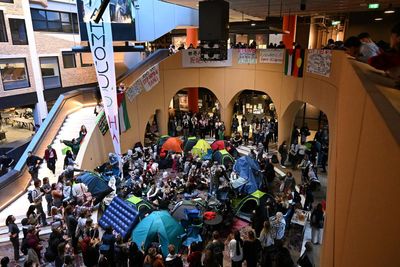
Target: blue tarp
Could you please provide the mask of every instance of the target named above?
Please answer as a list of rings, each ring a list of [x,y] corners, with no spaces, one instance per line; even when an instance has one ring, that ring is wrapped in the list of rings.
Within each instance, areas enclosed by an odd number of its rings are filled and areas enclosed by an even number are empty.
[[[177,220],[172,217],[168,211],[154,211],[149,215],[142,220],[135,228],[132,233],[132,241],[136,243],[140,247],[144,247],[146,252],[149,247],[154,242],[160,243],[163,254],[165,258],[168,254],[168,245],[171,244],[175,245],[177,251],[179,251],[182,242],[181,238],[184,233],[183,227],[179,224]]]
[[[108,186],[108,181],[105,181],[105,179],[97,174],[92,172],[83,172],[77,176],[77,182],[81,182],[85,184],[88,188],[88,190],[92,195],[95,199],[94,205],[100,202],[109,194],[114,190]]]
[[[139,214],[135,207],[129,203],[123,200],[118,197],[115,197],[105,211],[103,215],[99,221],[99,225],[104,229],[108,226],[110,226],[125,239],[128,238],[134,226],[138,220],[138,216]]]
[[[248,156],[243,156],[238,159],[235,163],[233,169],[240,177],[246,181],[246,183],[238,188],[239,191],[243,193],[250,194],[260,189],[262,182],[262,177],[260,171],[260,167],[258,162]]]

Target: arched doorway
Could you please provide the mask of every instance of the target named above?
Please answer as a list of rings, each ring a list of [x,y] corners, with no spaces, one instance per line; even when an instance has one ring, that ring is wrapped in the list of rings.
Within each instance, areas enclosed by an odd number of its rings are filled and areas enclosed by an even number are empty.
[[[232,120],[230,123],[230,127],[232,138],[236,138],[238,136],[243,136],[244,145],[256,145],[263,144],[265,149],[268,151],[270,146],[277,142],[278,134],[278,125],[276,109],[271,97],[263,91],[251,90],[243,90],[232,99],[228,108],[232,108]]]
[[[171,99],[168,110],[168,134],[171,136],[197,136],[203,138],[212,137],[214,133],[213,128],[215,122],[221,120],[221,104],[214,93],[210,89],[199,87],[193,88],[185,88],[178,91]]]

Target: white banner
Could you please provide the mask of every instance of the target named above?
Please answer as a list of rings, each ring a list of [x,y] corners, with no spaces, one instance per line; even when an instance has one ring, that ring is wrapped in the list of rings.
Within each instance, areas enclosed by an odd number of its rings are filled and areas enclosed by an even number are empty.
[[[256,64],[257,62],[257,60],[256,49],[239,49],[238,62],[238,64]]]
[[[228,50],[228,58],[227,60],[219,61],[202,61],[201,56],[200,49],[189,49],[185,50],[181,50],[182,52],[182,66],[186,68],[189,67],[223,67],[232,66],[232,50]]]
[[[141,82],[145,91],[147,92],[149,91],[157,85],[160,81],[159,67],[158,64],[152,67],[143,74],[141,78]]]
[[[119,126],[118,117],[118,109],[115,71],[111,24],[109,6],[109,4],[103,14],[102,18],[99,23],[95,23],[94,19],[101,4],[101,0],[84,0],[84,8],[85,16],[90,16],[87,25],[88,38],[96,70],[97,78],[103,102],[104,108],[112,139],[115,152],[117,155],[121,155]]]
[[[126,93],[127,96],[130,102],[132,102],[136,96],[140,94],[143,90],[143,86],[141,80],[139,79],[135,81],[131,86],[127,88]]]
[[[261,50],[258,51],[260,51],[259,58],[259,62],[262,64],[283,64],[284,51],[286,51],[283,49],[265,49]]]
[[[331,76],[330,75],[331,69],[332,55],[332,51],[328,49],[324,50],[312,49],[313,50],[308,50],[307,67],[307,72],[327,77]]]

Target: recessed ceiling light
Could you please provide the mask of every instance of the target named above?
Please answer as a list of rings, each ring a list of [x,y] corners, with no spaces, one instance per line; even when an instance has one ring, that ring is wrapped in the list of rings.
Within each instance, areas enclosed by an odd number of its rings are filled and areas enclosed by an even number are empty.
[[[391,14],[395,13],[395,9],[391,6],[393,5],[391,3],[388,8],[383,12],[386,14]]]
[[[384,19],[380,17],[373,19],[376,21],[382,21]]]
[[[256,23],[251,23],[252,28],[253,27],[256,26]]]

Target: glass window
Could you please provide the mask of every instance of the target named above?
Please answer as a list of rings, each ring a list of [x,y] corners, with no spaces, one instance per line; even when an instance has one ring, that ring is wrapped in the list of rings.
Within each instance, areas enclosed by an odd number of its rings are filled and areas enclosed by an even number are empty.
[[[61,21],[64,22],[70,22],[70,14],[68,13],[60,13],[61,17]]]
[[[9,90],[30,87],[29,80],[25,58],[19,58],[17,59],[0,59],[0,71],[3,84],[4,90]]]
[[[5,24],[4,15],[2,10],[0,10],[0,42],[8,42],[7,33]]]
[[[25,22],[24,19],[14,19],[10,18],[9,21],[12,38],[12,41],[14,45],[27,45],[28,43],[27,35],[25,26]]]
[[[59,70],[58,57],[42,57],[44,58],[40,58],[40,63],[43,81],[44,87],[44,89],[49,89],[62,87],[61,86],[60,74]]]
[[[93,62],[92,58],[91,53],[80,53],[81,68],[82,67],[88,67],[93,66]]]
[[[46,21],[47,20],[46,16],[46,12],[45,10],[31,9],[31,15],[33,20],[42,20]]]
[[[47,20],[50,21],[60,21],[60,14],[59,12],[51,11],[46,11],[47,16]]]
[[[71,13],[54,11],[50,11],[35,9],[31,9],[33,27],[35,31],[49,31],[56,32],[75,33],[79,33],[79,28],[78,21],[76,13]]]
[[[64,52],[62,53],[63,61],[64,68],[76,68],[75,54],[71,52]]]

